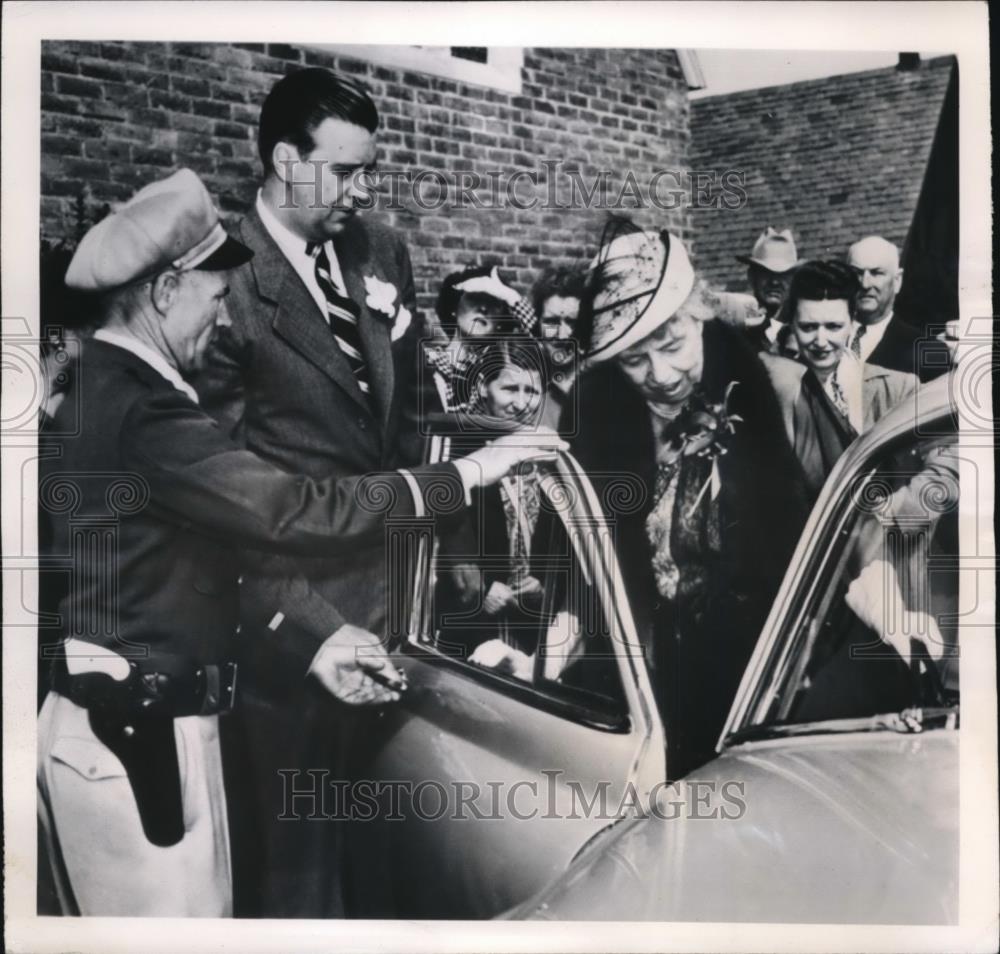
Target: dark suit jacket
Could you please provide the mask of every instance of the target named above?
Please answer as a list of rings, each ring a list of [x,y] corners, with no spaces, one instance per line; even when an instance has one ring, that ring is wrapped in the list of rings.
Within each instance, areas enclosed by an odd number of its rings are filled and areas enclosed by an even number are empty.
[[[205,371],[195,383],[205,407],[253,451],[287,469],[313,476],[365,474],[395,466],[402,375],[411,373],[419,330],[410,261],[404,245],[391,230],[354,218],[334,243],[348,293],[360,310],[359,330],[371,380],[371,398],[366,400],[314,299],[253,211],[241,222],[236,235],[256,253],[254,259],[233,274],[228,305],[233,327],[210,350]],[[356,549],[344,559],[286,560],[248,559],[242,594],[245,615],[270,617],[281,611],[285,621],[277,633],[285,650],[292,645],[306,664],[323,640],[347,622],[383,633],[388,595],[383,540],[370,547]],[[366,276],[391,284],[397,291],[394,307],[405,306],[415,316],[405,337],[394,343],[390,341],[391,319],[367,305]]]
[[[923,333],[902,321],[897,315],[889,318],[889,324],[882,339],[867,359],[868,363],[892,370],[915,374],[923,381],[931,380],[948,371],[951,366],[951,353],[944,343]]]
[[[396,472],[377,477],[392,511],[357,503],[378,493],[367,478],[302,479],[252,455],[229,440],[210,416],[137,356],[110,343],[94,340],[85,343],[79,367],[79,382],[58,409],[50,442],[59,456],[44,459],[39,498],[41,511],[52,518],[52,555],[70,559],[74,581],[59,603],[65,633],[127,652],[127,644],[154,648],[208,662],[231,658],[237,621],[238,574],[233,547],[246,546],[329,559],[353,551],[366,540],[381,541],[386,518],[411,518],[417,510],[406,479]],[[461,483],[455,471],[444,466],[414,473],[419,485],[444,480]]]

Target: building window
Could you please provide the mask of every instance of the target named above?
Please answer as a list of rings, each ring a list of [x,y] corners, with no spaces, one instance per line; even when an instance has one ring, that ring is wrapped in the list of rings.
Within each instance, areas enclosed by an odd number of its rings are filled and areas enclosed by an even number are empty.
[[[443,47],[384,45],[312,44],[315,48],[381,65],[419,72],[518,94],[522,91],[523,49],[506,47]]]
[[[484,64],[488,62],[488,48],[482,47],[451,47],[450,52],[452,57],[478,63]]]

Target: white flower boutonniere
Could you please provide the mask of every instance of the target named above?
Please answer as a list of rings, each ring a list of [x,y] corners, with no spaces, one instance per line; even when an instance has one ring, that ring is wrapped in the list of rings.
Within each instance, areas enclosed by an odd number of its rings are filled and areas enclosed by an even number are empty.
[[[396,315],[391,331],[390,340],[395,341],[402,337],[405,333],[411,322],[412,316],[410,312],[406,307],[401,305]]]
[[[367,295],[365,304],[371,309],[384,315],[388,319],[392,319],[397,311],[394,307],[398,292],[395,286],[374,276],[364,276],[364,282]]]

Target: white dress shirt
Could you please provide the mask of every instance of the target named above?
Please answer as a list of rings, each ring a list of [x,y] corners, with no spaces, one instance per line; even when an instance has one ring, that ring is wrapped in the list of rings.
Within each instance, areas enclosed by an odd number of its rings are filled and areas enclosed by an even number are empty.
[[[163,358],[159,353],[131,336],[101,328],[92,335],[93,339],[102,341],[128,351],[149,365],[178,390],[185,394],[195,403],[199,403],[197,394],[191,385],[184,381],[178,371]]]
[[[317,281],[315,272],[316,262],[315,257],[306,253],[307,243],[281,223],[264,201],[259,189],[256,200],[256,210],[265,228],[301,279],[315,301],[323,317],[328,321],[327,300]],[[324,246],[330,266],[330,277],[337,291],[345,298],[349,297],[332,241],[328,240]]]

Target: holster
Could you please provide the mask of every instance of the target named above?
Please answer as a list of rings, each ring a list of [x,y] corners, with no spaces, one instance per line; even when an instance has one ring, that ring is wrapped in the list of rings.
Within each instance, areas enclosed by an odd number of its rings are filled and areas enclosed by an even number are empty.
[[[96,737],[119,758],[126,771],[146,838],[154,845],[168,847],[182,841],[184,829],[181,783],[173,719],[168,717],[127,715],[106,709],[93,708],[89,710],[89,723]]]
[[[118,757],[127,774],[145,835],[152,844],[166,848],[179,842],[184,836],[182,793],[175,733],[175,718],[196,715],[223,714],[234,706],[236,687],[236,665],[232,663],[200,665],[186,657],[162,654],[128,662],[129,676],[119,681],[99,670],[70,675],[64,658],[57,658],[53,668],[52,689],[88,710],[90,725],[96,737]]]

